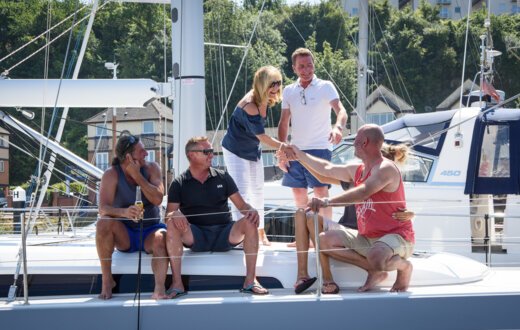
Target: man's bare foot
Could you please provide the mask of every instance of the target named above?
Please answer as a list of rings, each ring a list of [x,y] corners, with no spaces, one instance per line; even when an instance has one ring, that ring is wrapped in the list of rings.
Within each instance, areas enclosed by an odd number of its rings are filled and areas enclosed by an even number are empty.
[[[365,292],[370,290],[374,288],[378,284],[383,281],[388,277],[388,273],[383,271],[379,271],[375,272],[370,272],[368,273],[366,281],[364,285],[359,288],[358,287],[358,292]]]
[[[337,294],[339,291],[339,286],[333,281],[331,282],[324,282],[321,290],[322,294]]]
[[[163,289],[165,288],[161,288],[154,290],[154,291],[151,297],[151,298],[156,300],[165,299],[169,299],[168,295],[167,295],[165,290]]]
[[[405,268],[405,269],[397,271],[397,275],[396,280],[390,291],[391,292],[403,292],[407,291],[410,282],[413,269],[413,265],[409,261],[405,261],[407,264]]]
[[[287,247],[294,247],[292,248],[296,247],[296,241],[294,241],[292,242],[287,244]],[[309,248],[314,248],[314,245],[312,241],[310,239],[309,244]]]
[[[107,300],[112,298],[112,291],[115,286],[116,286],[116,282],[111,278],[111,279],[102,281],[102,290],[100,294],[99,293],[98,298],[103,300]]]
[[[271,244],[271,243],[267,237],[264,229],[262,228],[258,230],[259,236],[259,240],[262,244],[262,245],[266,246],[270,246]]]

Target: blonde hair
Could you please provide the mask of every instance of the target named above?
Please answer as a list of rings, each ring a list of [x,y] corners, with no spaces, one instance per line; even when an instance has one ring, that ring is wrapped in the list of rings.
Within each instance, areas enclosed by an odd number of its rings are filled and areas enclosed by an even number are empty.
[[[192,150],[193,148],[197,146],[198,143],[209,141],[207,140],[209,139],[205,136],[197,136],[189,139],[185,146],[185,152],[186,156],[188,156],[188,152]]]
[[[405,164],[407,157],[408,159],[409,147],[405,144],[391,145],[386,143],[384,143],[381,149],[382,154],[384,157],[389,159],[395,162],[401,164]]]
[[[312,53],[309,49],[305,48],[298,48],[293,52],[291,56],[292,63],[294,66],[297,58],[297,57],[302,56],[310,56],[313,62],[314,62],[314,57]]]
[[[274,100],[269,98],[268,92],[272,83],[276,81],[283,82],[281,73],[278,69],[273,66],[263,66],[256,71],[254,76],[253,83],[253,101],[259,108],[262,103],[267,102],[269,107],[271,107],[278,103],[282,101],[282,83],[279,89]]]

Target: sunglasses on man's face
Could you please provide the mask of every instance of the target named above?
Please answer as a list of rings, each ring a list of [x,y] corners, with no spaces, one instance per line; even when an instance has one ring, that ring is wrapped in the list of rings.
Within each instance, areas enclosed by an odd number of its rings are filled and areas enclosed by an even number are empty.
[[[193,149],[189,151],[194,152],[202,152],[205,156],[206,154],[206,156],[214,153],[214,149],[213,148],[209,148],[207,149]]]
[[[281,86],[282,81],[280,80],[276,81],[275,81],[271,83],[269,87],[272,88],[276,87],[277,86]]]

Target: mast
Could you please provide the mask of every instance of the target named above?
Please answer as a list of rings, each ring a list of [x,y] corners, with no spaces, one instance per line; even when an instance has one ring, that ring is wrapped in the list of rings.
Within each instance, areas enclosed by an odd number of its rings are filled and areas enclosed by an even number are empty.
[[[175,176],[182,172],[189,166],[184,152],[184,146],[190,137],[206,135],[205,97],[204,58],[203,25],[203,0],[171,0],[172,37],[172,52],[174,89],[176,93],[173,104],[174,126],[174,162]]]
[[[356,132],[366,121],[366,97],[367,75],[368,38],[368,0],[359,0],[359,32],[358,39],[359,37],[358,46],[358,73],[357,80],[358,88],[357,95],[356,112],[357,114],[355,122],[351,124],[352,133]]]

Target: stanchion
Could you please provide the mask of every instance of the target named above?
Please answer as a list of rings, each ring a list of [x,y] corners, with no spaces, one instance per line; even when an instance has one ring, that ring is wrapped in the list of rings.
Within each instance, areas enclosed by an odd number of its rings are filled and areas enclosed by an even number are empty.
[[[316,272],[318,280],[318,287],[316,293],[316,297],[320,298],[322,293],[321,290],[323,283],[321,266],[320,257],[320,250],[319,229],[319,221],[318,214],[316,211],[314,214],[314,222],[315,240],[316,268]]]
[[[21,230],[22,236],[22,249],[23,271],[23,276],[24,298],[24,304],[29,304],[28,297],[28,281],[27,266],[26,245],[26,239],[27,231],[25,223],[25,214],[22,214],[21,216],[22,232]]]

